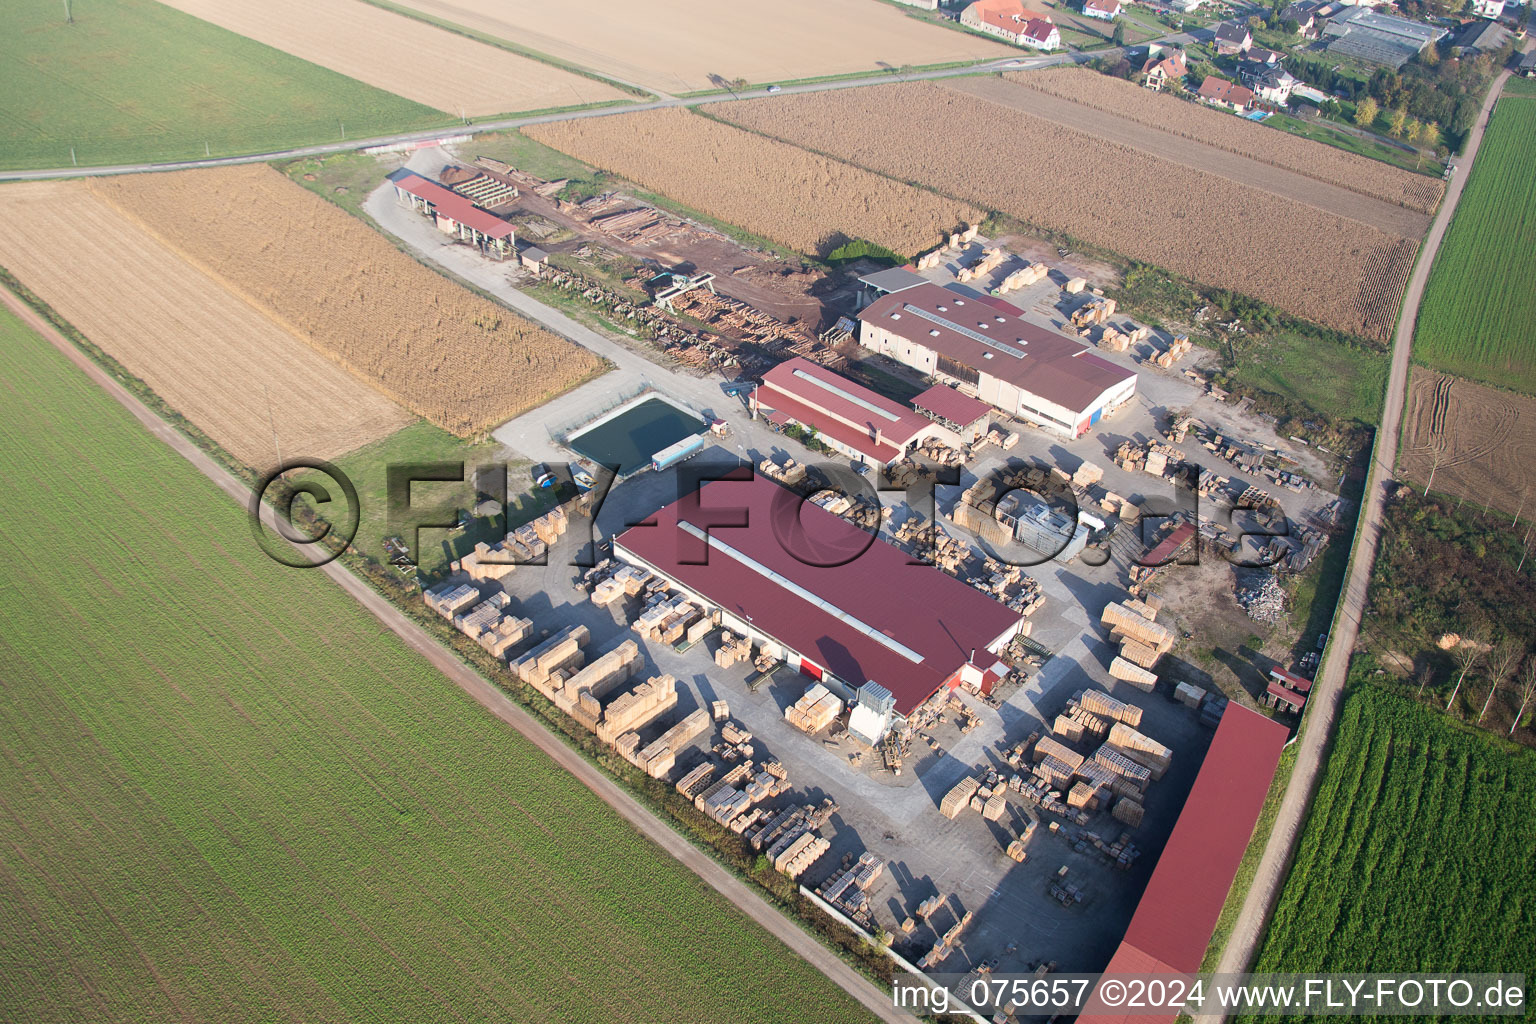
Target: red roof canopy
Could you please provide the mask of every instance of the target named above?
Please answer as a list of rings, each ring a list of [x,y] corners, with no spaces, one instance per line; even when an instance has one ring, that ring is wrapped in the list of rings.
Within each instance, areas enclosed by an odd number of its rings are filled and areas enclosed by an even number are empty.
[[[1118,975],[1193,974],[1198,971],[1270,786],[1290,730],[1273,720],[1232,702],[1228,704],[1171,836],[1160,857],[1121,944],[1105,971]],[[1172,1022],[1176,1015],[1129,1015],[1122,1011],[1091,1006],[1078,1020],[1079,1024],[1121,1022]]]
[[[872,458],[883,465],[900,456],[904,448],[930,423],[909,409],[849,379],[802,357],[797,357],[773,367],[763,375],[763,386],[755,393],[759,405],[786,413],[796,420]]]
[[[515,231],[513,225],[477,207],[468,199],[419,174],[403,168],[389,175],[389,179],[398,187],[427,201],[443,216],[472,228],[491,238],[511,238]]]
[[[906,553],[760,476],[709,481],[617,538],[615,550],[633,556],[856,687],[872,679],[891,691],[902,714],[909,713],[960,669],[975,651],[979,664],[992,660],[984,652],[1016,632],[1022,616],[930,565],[914,564]]]
[[[990,415],[994,409],[990,404],[964,394],[946,385],[938,384],[917,395],[911,402],[913,407],[963,426],[967,426]]]

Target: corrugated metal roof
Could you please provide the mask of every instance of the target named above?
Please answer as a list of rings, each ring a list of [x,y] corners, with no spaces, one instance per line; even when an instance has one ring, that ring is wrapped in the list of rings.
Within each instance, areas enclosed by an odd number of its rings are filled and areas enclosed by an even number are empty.
[[[1289,730],[1273,720],[1234,703],[1227,706],[1185,805],[1145,890],[1123,940],[1105,971],[1119,975],[1194,974],[1198,971],[1271,784]],[[1078,1018],[1079,1024],[1103,1024],[1172,1022],[1177,1014],[1131,1016],[1123,1010],[1092,1007]]]
[[[882,465],[899,456],[906,445],[929,424],[927,420],[905,407],[803,357],[796,357],[772,368],[763,375],[763,386],[757,391],[757,401],[765,407],[784,411],[800,422],[878,460]],[[881,440],[874,440],[878,430]]]
[[[474,229],[491,238],[510,238],[515,234],[513,225],[477,207],[468,199],[427,178],[405,168],[401,168],[387,176],[398,187],[425,200],[444,216]]]
[[[860,314],[860,319],[954,360],[1012,384],[1029,393],[1064,408],[1082,412],[1104,392],[1136,377],[1135,373],[1092,354],[1085,345],[1023,319],[1015,306],[991,297],[968,296],[932,283],[882,297]]]
[[[966,426],[990,415],[994,409],[988,403],[964,394],[947,385],[937,384],[912,399],[912,406],[959,425]]]
[[[654,514],[647,525],[635,526],[616,539],[616,550],[641,560],[820,665],[855,688],[874,679],[893,692],[900,712],[909,713],[961,667],[974,649],[978,654],[1016,630],[1022,617],[982,593],[932,567],[911,564],[906,553],[762,477],[715,480]],[[705,543],[702,532],[719,544]]]

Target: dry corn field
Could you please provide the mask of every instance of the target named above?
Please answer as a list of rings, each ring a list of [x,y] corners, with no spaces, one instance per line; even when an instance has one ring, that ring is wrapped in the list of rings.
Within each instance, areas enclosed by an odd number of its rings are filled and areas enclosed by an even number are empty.
[[[1513,514],[1536,507],[1536,399],[1414,366],[1405,413],[1405,436],[1399,461],[1402,474],[1422,487],[1428,485],[1433,471],[1433,490],[1491,506]]]
[[[909,256],[938,245],[943,235],[982,216],[979,208],[896,182],[844,163],[679,109],[665,109],[600,118],[572,120],[523,128],[527,136],[679,201],[705,213],[802,252],[823,254],[843,238],[862,238]]]
[[[1012,107],[921,82],[711,105],[710,113],[806,148],[848,160],[901,181],[917,181],[939,192],[1009,214],[1041,229],[1060,232],[1211,285],[1246,294],[1323,325],[1379,341],[1388,337],[1417,244],[1355,221],[1036,117]]]
[[[115,208],[93,195],[82,181],[13,184],[0,187],[0,263],[90,339],[238,459],[263,468],[276,462],[273,433],[286,454],[332,457],[389,434],[411,419],[408,413],[318,353],[185,260]]]
[[[586,0],[578,6],[546,0],[400,0],[401,5],[648,88],[674,93],[721,88],[718,80],[778,81],[898,67],[1019,56],[1019,51],[998,42],[924,22],[893,6],[868,0],[775,0],[771,3],[711,3],[699,0]]]
[[[317,349],[416,413],[459,436],[475,435],[522,413],[589,377],[601,365],[597,357],[416,263],[362,223],[265,165],[257,165],[93,180],[89,187]]]
[[[1171,133],[1425,213],[1433,213],[1445,188],[1443,181],[1255,123],[1209,107],[1144,88],[1133,83],[1085,69],[1055,68],[1032,72],[1012,72],[1003,76],[1011,82]]]
[[[343,75],[450,114],[474,116],[629,99],[616,88],[357,0],[263,0],[259,5],[242,0],[160,0],[171,7]]]

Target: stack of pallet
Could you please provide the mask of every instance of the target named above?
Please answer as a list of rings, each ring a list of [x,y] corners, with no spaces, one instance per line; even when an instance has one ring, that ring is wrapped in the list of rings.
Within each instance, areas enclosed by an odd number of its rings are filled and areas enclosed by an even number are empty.
[[[1188,336],[1175,336],[1168,349],[1154,357],[1152,361],[1159,367],[1166,368],[1170,367],[1189,352],[1193,348]]]
[[[558,538],[564,534],[568,525],[568,515],[563,507],[558,507],[532,521],[530,525],[539,539],[550,545],[554,544]]]
[[[966,777],[953,786],[941,800],[940,807],[941,813],[947,818],[953,819],[963,810],[970,805],[970,801],[981,785],[979,780],[973,777]],[[918,916],[923,916],[920,907]]]
[[[1093,756],[1094,760],[1126,781],[1143,789],[1151,779],[1151,772],[1147,767],[1127,757],[1107,743],[1097,750]]]
[[[1116,300],[1100,297],[1091,300],[1073,312],[1070,317],[1071,324],[1080,329],[1105,323],[1114,312],[1116,307]]]
[[[1115,803],[1111,813],[1118,820],[1133,827],[1140,827],[1144,814],[1144,808],[1141,803],[1129,797],[1120,797]]]
[[[1043,736],[1036,742],[1032,756],[1038,762],[1050,757],[1066,764],[1069,768],[1074,769],[1082,763],[1085,757],[1049,736]]]
[[[1172,648],[1174,641],[1173,631],[1138,614],[1118,602],[1110,602],[1101,614],[1101,622],[1111,627],[1113,633],[1128,637],[1155,649],[1160,654],[1165,653]]]
[[[542,562],[548,550],[547,544],[543,541],[530,523],[518,527],[506,536],[505,542],[513,550],[517,561],[529,563]]]
[[[1096,810],[1100,802],[1099,790],[1084,782],[1079,781],[1073,784],[1067,795],[1067,803],[1069,807],[1079,809]]]
[[[981,814],[984,819],[990,821],[995,821],[1002,817],[1006,809],[1006,788],[1000,785],[987,797],[981,810]]]
[[[697,709],[650,744],[637,750],[639,735],[633,731],[624,734],[614,743],[617,749],[635,764],[654,778],[661,778],[669,774],[675,764],[677,753],[685,749],[689,743],[709,726],[709,715],[702,709]]]
[[[1148,768],[1154,781],[1159,780],[1171,764],[1172,752],[1170,748],[1121,723],[1117,723],[1111,730],[1108,742],[1117,751]]]
[[[637,732],[659,716],[671,710],[677,704],[676,681],[671,674],[650,677],[647,681],[622,694],[604,709],[596,728],[597,735],[603,742],[612,743],[625,732]]]
[[[503,609],[510,604],[512,598],[504,592],[497,592],[490,597],[456,613],[452,618],[453,625],[460,631],[472,638],[478,637],[480,633],[502,617]]]
[[[1102,328],[1098,342],[1098,346],[1107,350],[1115,352],[1126,352],[1131,342],[1131,337],[1112,326],[1105,324]]]
[[[1049,786],[1055,789],[1063,789],[1070,783],[1075,773],[1074,766],[1054,756],[1047,756],[1036,764],[1032,770],[1034,774]]]
[[[777,463],[771,458],[765,458],[760,464],[760,471],[766,476],[787,486],[791,486],[798,483],[806,477],[806,467],[792,457],[786,457],[785,462],[781,465]]]
[[[1024,863],[1027,859],[1027,855],[1025,843],[1019,839],[1015,839],[1011,841],[1006,849],[1006,855],[1017,862]]]
[[[719,668],[730,668],[740,661],[751,659],[751,641],[743,636],[736,636],[728,632],[723,634],[721,647],[716,651],[714,661]]]
[[[451,621],[454,616],[478,603],[480,599],[479,589],[471,585],[446,583],[423,591],[424,601],[429,608]]]
[[[1014,271],[1007,275],[997,287],[994,293],[999,295],[1013,290],[1035,284],[1046,277],[1048,273],[1048,267],[1042,262],[1033,262],[1024,267]]]
[[[590,640],[590,631],[584,626],[576,625],[565,628],[531,650],[511,664],[512,671],[524,682],[542,689],[547,688],[552,674],[579,667],[585,661],[581,649]]]
[[[796,880],[830,849],[830,841],[812,832],[804,832],[796,837],[774,856],[770,851],[771,862],[776,870]]]
[[[595,731],[602,717],[602,698],[629,680],[635,670],[644,663],[634,640],[628,639],[559,682],[552,676],[549,680],[546,693],[557,706],[572,716],[585,727]]]
[[[1071,478],[1073,485],[1079,488],[1085,488],[1100,482],[1104,472],[1102,468],[1089,462],[1085,462],[1080,465]]]
[[[648,640],[672,644],[682,639],[688,626],[702,617],[702,611],[692,604],[684,597],[680,595],[669,600],[664,598],[657,601],[643,610],[632,625],[632,629]]]
[[[854,864],[830,877],[819,890],[819,895],[832,904],[856,910],[867,902],[866,893],[883,874],[885,865],[872,853],[865,851]]]
[[[713,762],[706,760],[685,774],[676,784],[677,791],[687,799],[694,800],[712,785],[713,776],[717,769]]]
[[[462,571],[475,581],[490,581],[499,580],[514,572],[517,556],[503,541],[492,546],[484,542],[478,542],[474,549],[452,564],[454,571]]]
[[[1158,678],[1156,674],[1144,668],[1123,656],[1116,656],[1108,669],[1111,676],[1149,693],[1154,690]],[[1126,641],[1128,645],[1141,646],[1132,641]],[[1157,659],[1154,651],[1153,662]],[[1146,651],[1151,648],[1141,648]]]
[[[608,606],[621,599],[625,596],[623,583],[616,578],[611,577],[598,583],[594,588],[591,594],[592,602],[600,606]]]
[[[506,657],[509,651],[528,637],[532,630],[532,620],[525,618],[521,618],[511,615],[504,615],[475,638],[482,648],[493,657],[500,659]]]
[[[1133,727],[1140,726],[1142,715],[1141,708],[1122,702],[1102,691],[1090,689],[1075,693],[1073,698],[1079,706],[1091,714],[1107,719],[1124,723]]]
[[[784,711],[784,718],[797,728],[808,734],[814,734],[832,723],[843,712],[844,704],[842,700],[830,692],[824,684],[816,683],[809,687],[799,700]]]
[[[721,732],[722,739],[727,743],[733,745],[749,742],[752,738],[752,733],[733,722],[727,721],[723,726]]]
[[[714,628],[715,624],[709,617],[699,619],[688,626],[684,632],[684,642],[690,646],[699,642]]]

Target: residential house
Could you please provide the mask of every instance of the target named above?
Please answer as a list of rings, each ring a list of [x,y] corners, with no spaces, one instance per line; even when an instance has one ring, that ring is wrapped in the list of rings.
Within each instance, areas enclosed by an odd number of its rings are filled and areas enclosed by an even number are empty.
[[[962,25],[1004,40],[1015,45],[1033,46],[1042,50],[1060,47],[1060,37],[1053,25],[1048,29],[1030,26],[1036,21],[1051,25],[1050,17],[1026,8],[1021,0],[976,0],[962,11],[960,21]],[[1054,36],[1054,46],[1039,45],[1050,41]]]
[[[1198,96],[1201,102],[1214,106],[1228,109],[1236,113],[1243,113],[1252,107],[1256,95],[1251,90],[1243,86],[1209,74],[1202,82],[1198,90]]]
[[[1505,0],[1472,0],[1472,14],[1478,17],[1496,20],[1502,16],[1505,8]]]
[[[1283,52],[1255,46],[1250,48],[1245,55],[1247,60],[1268,64],[1279,64],[1285,56]]]
[[[1299,32],[1303,39],[1315,39],[1319,30],[1317,11],[1322,5],[1314,0],[1303,0],[1303,2],[1292,3],[1282,9],[1280,16],[1282,22],[1293,20],[1297,23]]]
[[[1188,70],[1183,50],[1174,50],[1166,56],[1155,54],[1148,58],[1141,71],[1145,77],[1143,85],[1155,91],[1162,91],[1165,86],[1171,84],[1175,86],[1180,85],[1188,74]]]
[[[1118,0],[1085,0],[1082,10],[1084,16],[1102,20],[1113,21],[1121,14],[1121,6]]]
[[[1269,63],[1247,60],[1239,63],[1238,70],[1239,80],[1265,102],[1279,106],[1288,104],[1291,94],[1301,83],[1278,63]]]
[[[1533,50],[1523,55],[1516,69],[1518,73],[1527,78],[1536,78],[1536,50]]]
[[[1454,40],[1454,45],[1461,47],[1464,55],[1469,56],[1497,52],[1509,42],[1509,32],[1493,21],[1475,21],[1464,27]]]
[[[927,10],[936,11],[939,7],[939,0],[896,0],[899,2],[911,6]]]
[[[1019,36],[1019,43],[1043,51],[1058,50],[1062,45],[1059,30],[1050,20],[1042,18],[1035,18],[1028,21]]]
[[[1217,53],[1221,55],[1231,55],[1245,52],[1252,46],[1252,36],[1247,24],[1228,22],[1224,22],[1217,25],[1214,32],[1214,42]]]

